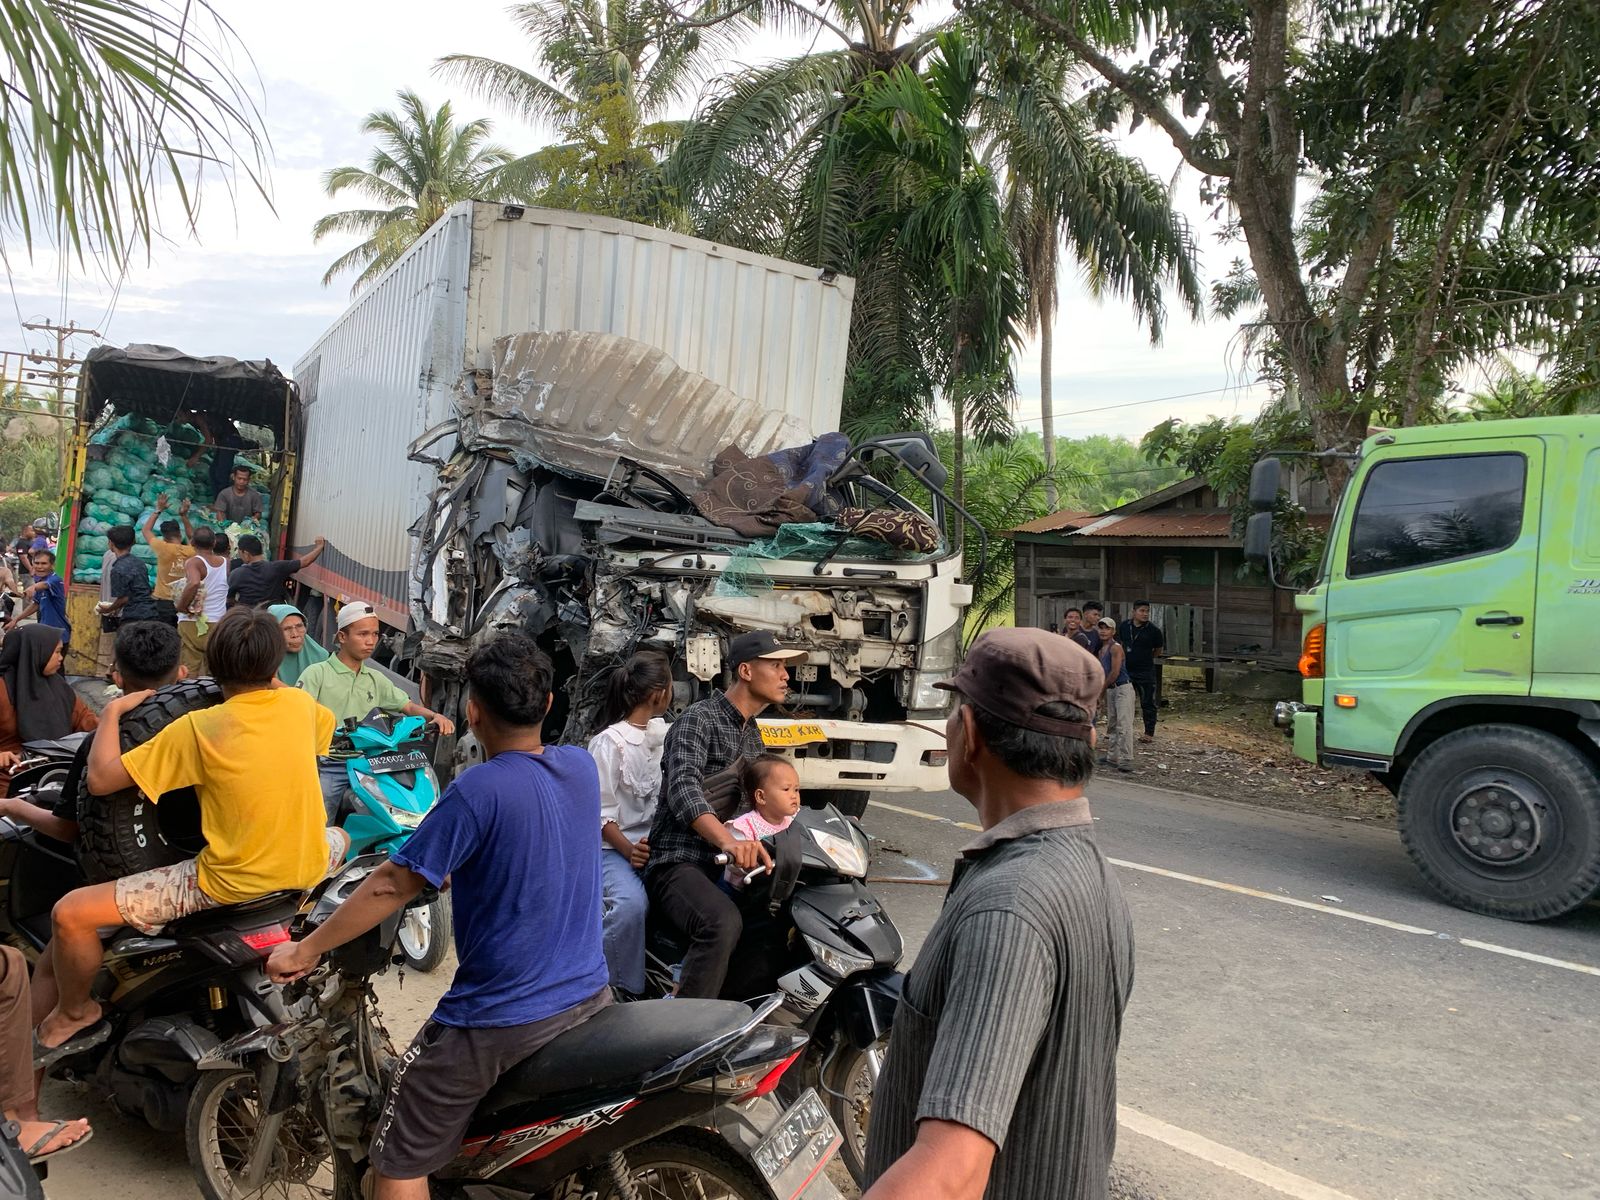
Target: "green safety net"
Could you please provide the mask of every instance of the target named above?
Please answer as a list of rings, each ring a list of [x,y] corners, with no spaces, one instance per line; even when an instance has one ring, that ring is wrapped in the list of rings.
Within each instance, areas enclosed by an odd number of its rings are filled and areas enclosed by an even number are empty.
[[[730,560],[712,591],[712,595],[727,597],[745,596],[770,590],[775,585],[761,563],[776,560],[818,561],[839,546],[835,557],[846,560],[907,560],[925,556],[898,553],[879,540],[856,537],[842,537],[838,526],[830,522],[782,524],[773,536],[744,545],[718,548],[730,555]]]

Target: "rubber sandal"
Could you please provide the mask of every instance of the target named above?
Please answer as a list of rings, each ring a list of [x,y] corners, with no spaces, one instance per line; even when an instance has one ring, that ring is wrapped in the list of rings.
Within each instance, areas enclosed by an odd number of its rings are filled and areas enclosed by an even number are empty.
[[[58,1046],[44,1046],[40,1041],[37,1026],[33,1032],[33,1065],[35,1070],[45,1069],[64,1058],[94,1048],[108,1041],[111,1035],[111,1025],[103,1018],[94,1024],[80,1031]]]
[[[67,1144],[47,1152],[40,1152],[42,1148],[69,1126],[76,1124],[76,1120],[56,1121],[50,1130],[24,1151],[30,1163],[39,1163],[75,1150],[86,1144],[92,1139],[94,1131],[91,1126],[82,1136]]]

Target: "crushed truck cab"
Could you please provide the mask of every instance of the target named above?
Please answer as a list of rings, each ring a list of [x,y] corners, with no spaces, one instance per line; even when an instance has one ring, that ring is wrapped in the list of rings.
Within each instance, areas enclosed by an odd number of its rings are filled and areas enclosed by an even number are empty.
[[[1465,423],[1390,431],[1368,439],[1330,528],[1320,579],[1295,601],[1304,618],[1301,702],[1279,704],[1275,720],[1292,736],[1296,756],[1322,765],[1369,769],[1395,794],[1405,847],[1429,884],[1451,904],[1520,921],[1554,917],[1586,903],[1600,886],[1600,415]],[[1262,554],[1276,464],[1259,464],[1250,497],[1259,510],[1246,545]]]

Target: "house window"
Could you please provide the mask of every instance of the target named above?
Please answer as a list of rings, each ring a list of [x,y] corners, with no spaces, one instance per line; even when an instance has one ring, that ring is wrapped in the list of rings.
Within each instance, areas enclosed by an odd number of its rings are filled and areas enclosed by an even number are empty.
[[[1214,579],[1214,565],[1213,552],[1208,549],[1184,549],[1162,555],[1159,560],[1158,581],[1164,585],[1210,586]]]

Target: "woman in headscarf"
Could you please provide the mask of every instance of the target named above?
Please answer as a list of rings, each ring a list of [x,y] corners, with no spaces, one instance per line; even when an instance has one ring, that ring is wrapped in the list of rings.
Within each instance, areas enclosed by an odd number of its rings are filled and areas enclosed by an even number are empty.
[[[72,733],[96,729],[99,718],[79,699],[62,672],[64,655],[61,629],[32,623],[12,630],[0,645],[0,795],[7,794],[13,768],[21,758],[24,742],[60,739]]]
[[[296,607],[285,604],[271,605],[268,611],[279,624],[285,640],[286,653],[277,675],[285,686],[295,687],[306,668],[329,657],[329,652],[309,636],[305,617]]]

